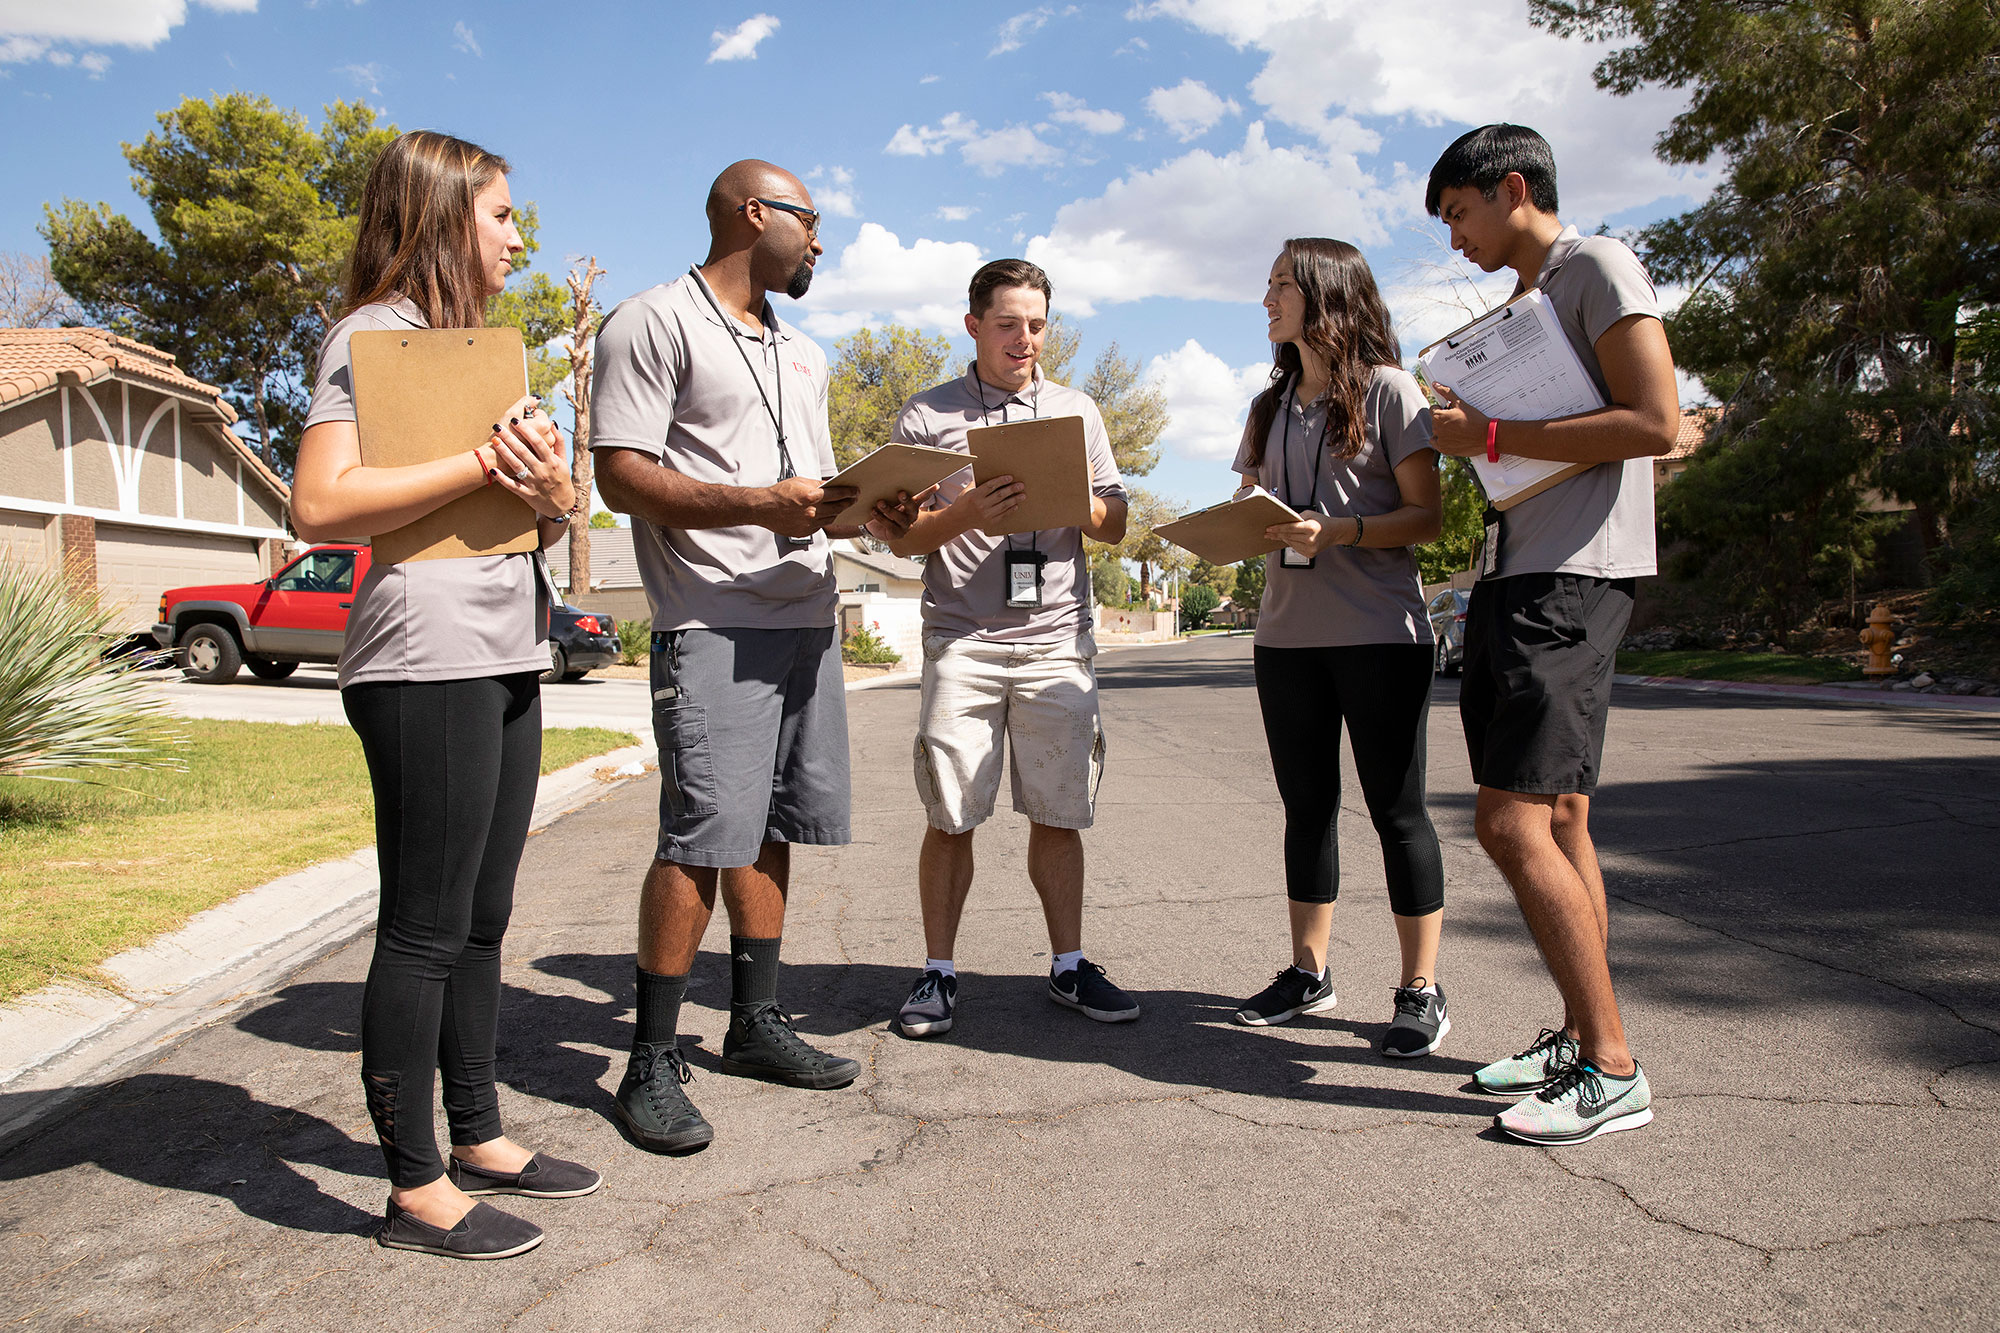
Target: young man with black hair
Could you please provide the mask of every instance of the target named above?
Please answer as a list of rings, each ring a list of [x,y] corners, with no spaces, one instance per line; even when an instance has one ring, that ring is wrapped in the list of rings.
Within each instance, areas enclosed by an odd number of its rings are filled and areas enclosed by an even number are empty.
[[[1650,1122],[1650,1087],[1627,1046],[1607,962],[1608,916],[1604,884],[1586,822],[1600,767],[1615,652],[1630,616],[1635,578],[1656,573],[1651,458],[1672,448],[1680,418],[1673,364],[1653,284],[1632,250],[1610,237],[1585,237],[1558,221],[1555,163],[1547,141],[1528,128],[1498,123],[1462,135],[1430,171],[1425,207],[1448,226],[1453,247],[1484,271],[1514,270],[1518,292],[1540,288],[1607,407],[1549,421],[1492,421],[1439,385],[1432,440],[1439,452],[1463,457],[1499,453],[1595,466],[1487,520],[1498,525],[1496,563],[1480,574],[1468,613],[1461,710],[1477,795],[1478,839],[1507,879],[1565,1003],[1565,1018],[1519,1055],[1484,1067],[1474,1077],[1483,1092],[1531,1095],[1495,1118],[1501,1131],[1530,1143],[1571,1143]]]
[[[920,852],[918,880],[928,957],[896,1023],[905,1036],[941,1035],[953,1026],[957,982],[953,953],[959,921],[973,879],[973,833],[995,808],[1005,739],[1015,809],[1030,820],[1027,872],[1042,901],[1051,947],[1050,998],[1103,1023],[1134,1020],[1140,1007],[1082,953],[1083,829],[1091,827],[1104,750],[1094,671],[1090,584],[1081,538],[1116,544],[1125,532],[1127,499],[1099,411],[1088,395],[1046,379],[1037,365],[1048,331],[1052,286],[1044,270],[1020,259],[985,264],[971,279],[965,328],[975,343],[975,360],[963,376],[916,395],[903,406],[892,440],[966,452],[969,430],[985,425],[1060,416],[1082,417],[1090,470],[1091,512],[1083,526],[1004,535],[987,532],[1022,501],[1025,485],[1003,474],[976,486],[970,466],[944,481],[892,549],[899,555],[926,555],[922,695],[913,760],[928,824]]]

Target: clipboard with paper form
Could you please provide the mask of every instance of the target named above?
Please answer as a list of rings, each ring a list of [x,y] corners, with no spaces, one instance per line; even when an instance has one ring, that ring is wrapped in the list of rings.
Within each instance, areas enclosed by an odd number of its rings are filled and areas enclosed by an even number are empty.
[[[1282,543],[1270,541],[1264,531],[1271,526],[1299,521],[1299,514],[1265,489],[1253,486],[1228,501],[1186,514],[1153,529],[1156,534],[1216,566],[1231,565],[1280,549]]]
[[[395,467],[428,462],[473,450],[490,438],[492,428],[527,392],[525,353],[521,332],[512,328],[368,330],[352,333],[349,344],[357,433],[364,466]],[[533,551],[540,545],[535,512],[528,504],[499,486],[485,486],[392,531],[371,535],[372,560],[387,563]]]
[[[1607,404],[1570,344],[1545,293],[1532,288],[1423,349],[1418,366],[1427,383],[1444,385],[1482,414],[1500,420],[1547,420],[1583,414]],[[1595,466],[1501,455],[1495,463],[1478,454],[1469,459],[1493,508],[1503,511]]]

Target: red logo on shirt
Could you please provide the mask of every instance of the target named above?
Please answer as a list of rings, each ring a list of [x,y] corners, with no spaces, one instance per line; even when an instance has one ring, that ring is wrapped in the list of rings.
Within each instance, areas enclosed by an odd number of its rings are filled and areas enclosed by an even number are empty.
[[[796,361],[792,363],[795,371],[810,378],[812,372],[810,366]]]

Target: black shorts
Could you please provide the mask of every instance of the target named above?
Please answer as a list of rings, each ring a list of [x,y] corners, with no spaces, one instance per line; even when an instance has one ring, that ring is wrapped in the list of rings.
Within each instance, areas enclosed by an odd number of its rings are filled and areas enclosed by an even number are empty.
[[[1607,580],[1572,574],[1528,573],[1477,582],[1472,592],[1467,617],[1460,708],[1473,778],[1479,786],[1526,794],[1591,794],[1598,783],[1617,646],[1627,627],[1633,605],[1634,579]]]

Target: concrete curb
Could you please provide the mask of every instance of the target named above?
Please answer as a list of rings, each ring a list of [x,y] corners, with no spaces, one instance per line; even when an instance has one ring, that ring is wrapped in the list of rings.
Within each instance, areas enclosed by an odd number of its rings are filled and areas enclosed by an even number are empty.
[[[160,1052],[196,1029],[228,1016],[297,970],[373,927],[378,884],[376,850],[371,846],[339,860],[321,863],[250,890],[195,916],[179,931],[109,959],[102,967],[117,989],[58,982],[0,1008],[0,1148],[11,1144],[77,1094]],[[658,752],[649,741],[588,759],[541,778],[531,828],[540,829],[646,771]]]
[[[1686,690],[1691,692],[1758,695],[1876,707],[1918,708],[1993,713],[2000,713],[2000,697],[1938,695],[1909,692],[1890,692],[1859,684],[1853,687],[1750,683],[1616,674],[1613,681],[1619,685]]]

